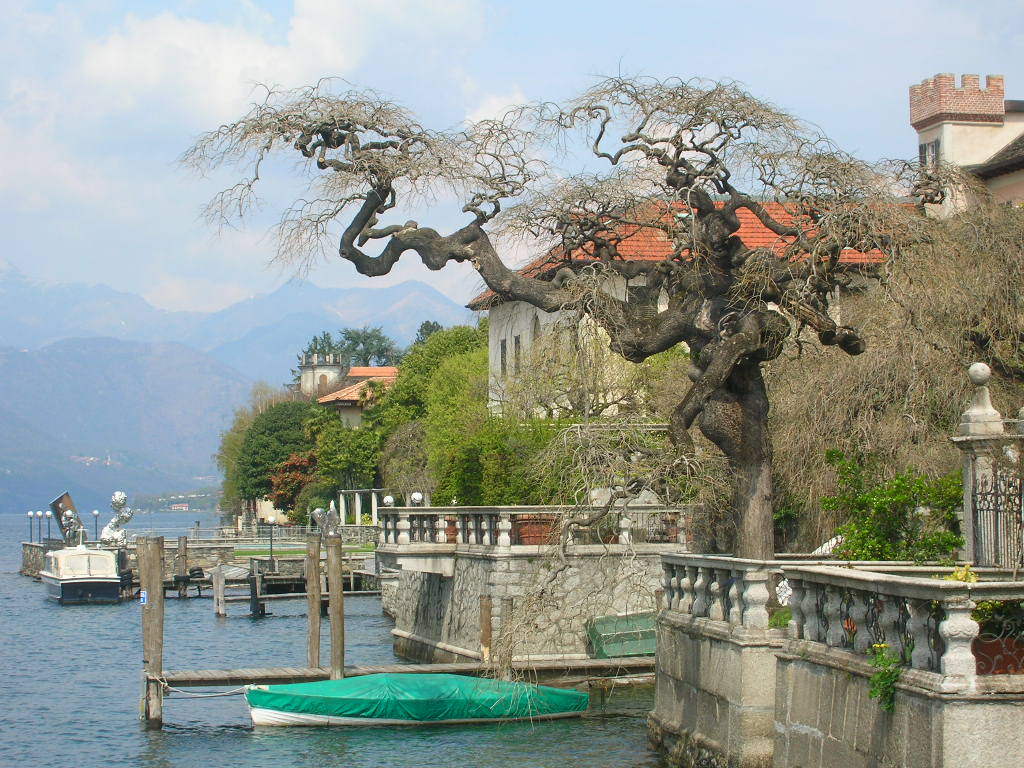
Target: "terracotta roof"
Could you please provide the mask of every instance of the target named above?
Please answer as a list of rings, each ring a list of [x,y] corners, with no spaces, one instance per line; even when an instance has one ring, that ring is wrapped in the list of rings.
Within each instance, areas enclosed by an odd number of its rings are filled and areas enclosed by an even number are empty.
[[[394,366],[372,366],[368,367],[351,367],[347,373],[347,377],[354,378],[387,378],[394,379],[398,373],[398,367]]]
[[[661,261],[672,254],[672,243],[662,230],[629,225],[622,228],[622,239],[618,244],[617,250],[623,261]],[[753,212],[746,208],[739,208],[736,212],[741,226],[736,233],[749,249],[766,248],[781,256],[793,239],[781,237],[767,228]],[[546,254],[530,262],[518,270],[519,274],[529,277],[538,277],[563,263],[564,259],[559,249],[554,249]],[[883,259],[882,253],[877,249],[864,253],[851,249],[844,249],[839,260],[846,264],[879,264]],[[772,217],[781,224],[786,225],[792,221],[792,213],[779,202],[762,202],[763,206]],[[476,310],[486,309],[499,300],[494,292],[488,289],[475,297],[467,304],[468,308]],[[588,261],[588,254],[577,253],[571,256],[574,261]],[[685,210],[684,206],[678,205],[679,210]],[[725,203],[715,203],[719,207]]]
[[[379,381],[383,383],[385,387],[389,386],[394,381],[394,377],[371,377],[354,383],[334,392],[318,398],[318,403],[323,404],[343,404],[358,405],[363,398],[365,392],[368,388],[371,381]]]

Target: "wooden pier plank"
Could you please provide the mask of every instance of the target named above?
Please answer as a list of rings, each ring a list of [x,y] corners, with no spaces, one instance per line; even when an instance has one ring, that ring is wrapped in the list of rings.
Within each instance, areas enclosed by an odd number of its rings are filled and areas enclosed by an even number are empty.
[[[268,685],[316,681],[330,679],[329,668],[291,667],[269,668],[248,668],[225,670],[179,670],[165,672],[161,679],[172,687],[237,686],[252,684]],[[654,656],[601,659],[587,659],[514,662],[512,666],[515,671],[546,673],[588,673],[592,674],[639,673],[653,672],[655,664]],[[477,662],[434,664],[400,664],[345,667],[344,677],[383,673],[443,673],[473,675],[483,674],[494,669],[491,665]]]

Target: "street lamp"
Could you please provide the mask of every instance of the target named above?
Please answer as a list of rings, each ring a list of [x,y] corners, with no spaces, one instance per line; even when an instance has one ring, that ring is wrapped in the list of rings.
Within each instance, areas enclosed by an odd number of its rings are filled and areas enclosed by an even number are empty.
[[[45,514],[47,525],[47,539],[49,539],[51,534],[51,524],[52,514],[51,510],[46,510]]]
[[[270,566],[273,570],[273,537],[276,518],[272,515],[267,518],[267,521],[270,527]]]
[[[27,514],[29,525],[29,529],[30,535],[29,540],[30,544],[33,540],[33,518],[34,516],[32,511],[28,511]]]
[[[98,521],[99,513],[98,509],[92,510],[92,514],[94,518],[94,541],[99,541],[98,530]]]
[[[37,524],[38,536],[40,542],[42,542],[42,536],[41,529],[43,513],[41,510],[36,510],[35,515],[37,520]]]

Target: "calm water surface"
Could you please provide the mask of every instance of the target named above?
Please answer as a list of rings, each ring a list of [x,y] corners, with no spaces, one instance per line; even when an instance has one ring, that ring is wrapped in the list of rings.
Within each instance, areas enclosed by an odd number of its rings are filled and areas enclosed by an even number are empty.
[[[145,731],[138,720],[142,661],[139,604],[60,606],[45,599],[42,585],[18,574],[21,541],[28,536],[28,523],[23,513],[0,514],[0,765],[4,768],[134,766],[146,768],[332,766],[348,768],[520,767],[653,768],[661,763],[645,746],[645,719],[653,698],[651,689],[619,689],[602,704],[592,695],[592,714],[580,720],[465,726],[430,726],[414,728],[251,728],[243,696],[202,699],[165,699],[165,729]],[[210,599],[166,601],[165,668],[227,668],[247,666],[305,665],[305,621],[303,601],[272,604],[274,615],[256,621],[243,614],[245,606],[233,605],[234,616],[215,618]],[[379,664],[399,661],[391,651],[390,621],[381,614],[379,598],[365,597],[346,600],[346,651],[349,664]],[[186,533],[196,514],[154,514],[135,519],[128,530],[157,529],[166,536]],[[326,659],[328,628],[324,622],[322,644]],[[203,527],[216,522],[204,517]]]

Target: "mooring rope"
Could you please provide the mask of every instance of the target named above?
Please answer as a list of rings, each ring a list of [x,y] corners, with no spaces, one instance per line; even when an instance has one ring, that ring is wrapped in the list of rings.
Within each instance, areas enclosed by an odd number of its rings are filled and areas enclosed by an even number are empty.
[[[195,693],[171,686],[164,683],[164,687],[166,691],[181,694],[186,697],[193,698],[208,698],[238,695],[244,694],[246,686],[222,692],[200,693]]]

